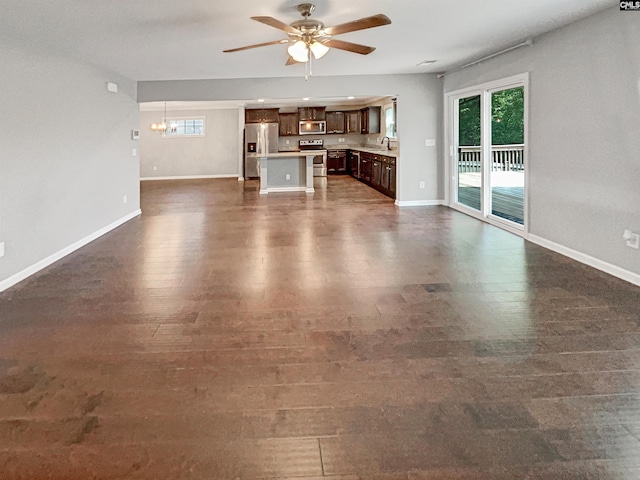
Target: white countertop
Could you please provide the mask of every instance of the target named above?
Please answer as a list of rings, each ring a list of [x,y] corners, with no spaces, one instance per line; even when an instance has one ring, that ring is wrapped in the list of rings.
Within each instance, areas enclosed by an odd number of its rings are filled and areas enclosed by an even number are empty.
[[[390,150],[374,148],[364,147],[352,147],[349,149],[369,153],[383,155],[388,157],[397,158],[398,156],[398,150]]]
[[[326,154],[328,150],[313,150],[311,151],[288,151],[274,152],[270,152],[265,155],[259,155],[255,153],[247,153],[248,158],[276,158],[299,157],[305,157],[308,155],[319,155]]]
[[[353,150],[358,151],[375,154],[383,155],[389,157],[398,158],[398,149],[389,150],[371,147],[365,147],[349,145],[327,145],[327,149],[332,150]]]

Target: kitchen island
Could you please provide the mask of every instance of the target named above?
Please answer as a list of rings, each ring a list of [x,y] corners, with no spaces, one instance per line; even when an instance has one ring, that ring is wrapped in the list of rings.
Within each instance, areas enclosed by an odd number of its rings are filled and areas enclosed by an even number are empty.
[[[313,163],[314,153],[309,154],[298,152],[274,152],[265,154],[252,154],[259,160],[260,182],[260,194],[265,194],[277,192],[301,192],[314,193],[313,180]]]

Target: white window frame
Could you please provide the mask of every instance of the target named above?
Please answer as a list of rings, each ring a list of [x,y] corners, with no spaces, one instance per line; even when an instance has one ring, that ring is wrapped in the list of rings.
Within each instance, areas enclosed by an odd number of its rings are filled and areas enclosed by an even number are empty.
[[[167,134],[165,131],[163,134],[163,138],[199,138],[206,137],[206,116],[186,116],[184,117],[168,117],[164,119],[168,130],[172,121],[202,120],[203,126],[203,134]]]
[[[392,140],[397,140],[397,125],[394,125],[394,129],[393,136],[391,136],[388,130],[387,125],[387,111],[392,111],[393,113],[394,108],[394,104],[388,104],[383,107],[383,116],[385,135],[391,139]],[[397,117],[397,114],[393,116]]]
[[[529,237],[529,167],[530,163],[528,130],[529,126],[529,72],[520,74],[473,86],[445,93],[444,97],[445,121],[444,130],[446,150],[445,174],[447,181],[445,181],[445,204],[452,208],[525,238]],[[525,179],[524,206],[524,223],[522,227],[514,225],[484,211],[479,212],[466,208],[462,205],[454,203],[454,193],[457,186],[457,172],[453,165],[455,157],[454,148],[456,140],[453,133],[457,131],[457,124],[455,100],[468,95],[481,95],[481,101],[486,103],[483,105],[482,132],[483,137],[487,136],[486,127],[491,125],[491,114],[489,106],[491,93],[493,92],[520,86],[524,86],[524,153],[525,163],[524,167]],[[483,141],[484,149],[482,153],[483,158],[491,158],[490,145]],[[490,192],[482,192],[484,209],[488,205],[486,201]],[[487,171],[483,171],[483,177],[489,175]],[[486,164],[483,160],[483,164],[487,170]]]

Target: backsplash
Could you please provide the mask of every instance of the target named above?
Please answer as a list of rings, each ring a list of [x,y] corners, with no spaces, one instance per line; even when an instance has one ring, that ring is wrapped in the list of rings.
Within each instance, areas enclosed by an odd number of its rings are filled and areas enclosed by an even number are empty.
[[[293,150],[298,148],[299,139],[312,139],[319,138],[323,139],[325,145],[338,145],[346,147],[361,145],[366,141],[366,135],[356,134],[326,134],[322,135],[289,136],[279,137],[279,150]],[[341,142],[340,139],[344,139],[344,142]]]
[[[323,138],[325,146],[329,146],[333,148],[348,148],[351,146],[366,146],[375,147],[379,146],[384,136],[374,134],[370,135],[354,134],[326,134],[324,135],[319,135],[289,136],[279,137],[278,149],[281,151],[292,150],[298,150],[299,139]],[[391,145],[392,148],[397,148],[397,141],[392,138]],[[340,141],[342,139],[345,141]]]

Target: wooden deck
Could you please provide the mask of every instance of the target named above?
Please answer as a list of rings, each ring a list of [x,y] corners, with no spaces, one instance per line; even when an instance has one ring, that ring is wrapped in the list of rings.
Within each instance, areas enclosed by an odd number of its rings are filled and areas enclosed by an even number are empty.
[[[492,214],[519,224],[524,224],[524,174],[520,172],[492,172],[491,182],[492,184]],[[458,197],[459,203],[466,205],[476,210],[480,210],[480,205],[481,193],[480,189],[481,181],[481,174],[478,172],[459,172],[459,178]]]
[[[519,224],[524,224],[523,214],[524,210],[524,187],[494,187],[492,190],[492,214]],[[460,187],[458,191],[458,202],[480,211],[480,201],[481,195],[479,187],[471,187]]]

